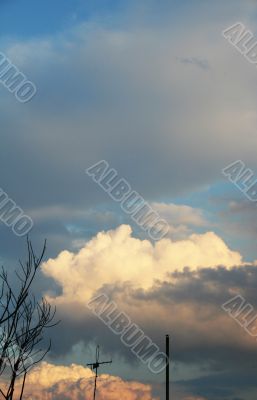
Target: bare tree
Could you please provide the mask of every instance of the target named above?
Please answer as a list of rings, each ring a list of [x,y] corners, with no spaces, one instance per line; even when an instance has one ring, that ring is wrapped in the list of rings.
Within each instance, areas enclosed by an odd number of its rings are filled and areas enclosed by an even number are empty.
[[[39,302],[31,292],[31,286],[44,256],[46,248],[46,242],[39,257],[35,255],[31,242],[27,239],[27,247],[28,257],[26,263],[20,262],[21,271],[15,272],[18,279],[18,285],[15,290],[10,282],[7,272],[3,267],[0,276],[2,286],[0,298],[0,374],[5,380],[4,388],[0,388],[0,392],[3,398],[7,400],[13,400],[17,379],[23,377],[20,393],[15,396],[21,400],[23,397],[25,383],[28,370],[43,359],[50,349],[51,341],[43,351],[43,334],[46,329],[56,325],[53,321],[55,315],[55,311],[47,301],[43,297]]]

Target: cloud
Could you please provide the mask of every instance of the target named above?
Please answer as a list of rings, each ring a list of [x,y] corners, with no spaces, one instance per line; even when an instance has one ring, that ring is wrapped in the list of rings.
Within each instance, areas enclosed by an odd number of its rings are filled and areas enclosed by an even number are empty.
[[[164,219],[169,223],[170,228],[169,232],[169,236],[173,239],[178,239],[187,238],[192,232],[192,228],[201,228],[205,227],[210,226],[210,222],[206,218],[204,214],[203,210],[185,205],[170,203],[164,203],[154,202],[150,204],[154,210]]]
[[[48,260],[43,266],[43,273],[54,280],[60,288],[60,293],[51,294],[50,300],[58,304],[58,312],[62,322],[60,326],[56,327],[55,336],[58,340],[54,345],[53,360],[62,360],[63,354],[71,356],[73,346],[79,343],[84,345],[98,343],[123,364],[133,369],[137,368],[145,374],[145,368],[130,351],[86,306],[87,300],[96,292],[104,292],[117,304],[118,310],[125,312],[162,350],[164,333],[171,332],[172,342],[172,359],[176,366],[173,372],[174,379],[185,389],[189,378],[187,393],[194,393],[204,397],[207,392],[216,395],[215,388],[211,377],[218,372],[223,379],[220,385],[220,393],[235,393],[226,383],[225,373],[229,370],[231,375],[237,376],[239,366],[249,372],[248,365],[256,365],[256,348],[254,338],[250,336],[221,308],[222,304],[236,294],[240,294],[257,310],[256,286],[257,282],[257,266],[243,264],[240,254],[229,249],[222,239],[213,233],[195,234],[186,239],[175,241],[164,239],[154,245],[148,241],[134,238],[129,226],[123,225],[114,230],[99,233],[75,253],[64,251],[55,259]],[[190,365],[197,370],[194,374],[183,382],[185,371]],[[201,378],[208,374],[211,378],[201,392]],[[246,388],[238,382],[238,390]],[[84,354],[83,345],[80,354]]]
[[[22,108],[11,94],[4,90],[0,93],[2,133],[0,156],[0,168],[6,172],[1,179],[1,187],[27,212],[35,215],[35,228],[32,233],[36,239],[48,238],[50,255],[55,256],[63,248],[72,249],[72,235],[66,225],[79,224],[77,216],[99,205],[108,210],[114,202],[84,174],[84,169],[104,158],[149,202],[159,202],[200,189],[221,179],[221,169],[232,160],[240,158],[256,166],[256,158],[253,150],[256,146],[256,111],[252,105],[256,103],[255,80],[255,69],[229,47],[221,34],[222,29],[230,25],[232,17],[244,16],[246,25],[253,8],[235,3],[232,16],[230,7],[213,5],[204,6],[199,2],[194,6],[186,5],[190,11],[186,19],[183,7],[153,2],[150,6],[143,1],[140,8],[134,1],[127,15],[127,7],[119,15],[118,24],[106,24],[106,19],[91,19],[59,33],[24,40],[15,38],[1,39],[1,50],[36,84],[38,91],[34,101]],[[117,225],[93,226],[84,219],[80,224],[85,228],[81,236],[87,238],[100,229],[108,229]],[[173,227],[173,238],[185,238],[191,231],[181,224]],[[1,251],[13,257],[14,247],[12,242]],[[5,229],[0,229],[0,239],[10,242]],[[162,24],[154,23],[152,18],[161,14]],[[126,217],[118,212],[119,223],[127,222]],[[203,69],[207,62],[210,68]]]
[[[251,281],[256,275],[255,266],[244,266],[240,254],[229,249],[222,239],[213,233],[194,234],[185,240],[175,241],[164,239],[154,244],[148,241],[134,238],[130,227],[124,225],[114,230],[100,233],[89,241],[76,253],[65,251],[61,252],[56,259],[49,259],[42,267],[43,274],[54,280],[60,289],[56,294],[52,291],[48,299],[58,305],[58,312],[67,332],[72,331],[72,335],[67,334],[64,339],[55,344],[55,355],[68,353],[75,344],[81,342],[88,343],[97,340],[112,352],[123,356],[128,360],[135,362],[131,354],[103,324],[87,309],[87,302],[96,292],[103,292],[116,302],[119,310],[126,312],[160,347],[162,334],[172,332],[177,345],[173,354],[177,361],[191,363],[214,359],[220,365],[227,356],[225,350],[241,348],[248,358],[248,352],[253,350],[253,338],[245,337],[244,330],[234,329],[235,322],[221,309],[221,305],[236,293],[240,293],[246,297],[249,302],[255,303]],[[61,335],[63,327],[59,326],[56,332],[57,336]],[[158,325],[151,324],[153,320],[158,320]],[[233,354],[226,362],[234,358]]]
[[[197,396],[198,397],[193,396],[189,396],[189,397],[184,398],[184,400],[207,400],[205,398]]]
[[[178,224],[197,226],[206,226],[208,223],[204,216],[203,210],[195,208],[185,205],[181,205],[170,203],[162,203],[154,202],[150,205],[157,211],[166,219],[172,221],[173,224],[180,225]]]
[[[231,267],[242,263],[242,258],[238,252],[230,250],[221,238],[212,232],[208,232],[204,234],[193,234],[187,240],[173,241],[169,239],[163,239],[153,245],[150,241],[137,239],[132,236],[131,228],[127,225],[123,225],[114,230],[99,233],[89,241],[76,253],[63,251],[54,259],[50,259],[42,266],[42,270],[45,275],[55,280],[62,290],[62,294],[55,299],[59,304],[75,300],[83,304],[89,299],[92,294],[106,284],[129,282],[136,287],[150,288],[156,279],[164,279],[168,273],[176,270],[181,271],[187,266],[193,269],[200,267],[214,267],[220,265]]]
[[[210,68],[209,64],[207,60],[200,59],[193,57],[189,58],[179,58],[179,61],[184,64],[194,65],[204,70],[208,70]]]
[[[77,341],[101,337],[107,347],[125,354],[119,343],[85,309],[86,299],[103,287],[156,341],[166,329],[174,331],[175,358],[185,363],[211,361],[217,366],[249,365],[256,357],[251,340],[229,318],[221,313],[219,301],[236,290],[243,293],[255,304],[251,280],[255,275],[255,269],[243,269],[241,255],[233,250],[218,236],[211,232],[190,235],[191,227],[204,228],[204,217],[200,211],[159,204],[163,200],[189,193],[219,180],[222,168],[231,161],[240,158],[256,167],[256,92],[255,88],[256,70],[222,38],[221,31],[239,18],[251,29],[251,17],[254,13],[254,1],[236,1],[232,8],[228,5],[209,5],[198,2],[189,8],[184,3],[180,10],[173,6],[180,2],[155,1],[154,11],[145,1],[142,8],[134,8],[126,22],[120,17],[117,26],[107,26],[100,20],[87,22],[57,35],[25,41],[1,39],[2,49],[38,86],[38,96],[25,108],[17,104],[14,98],[2,88],[0,98],[1,107],[2,137],[0,153],[1,185],[23,209],[32,211],[36,224],[33,234],[36,238],[49,237],[51,259],[43,266],[44,273],[59,285],[61,291],[51,295],[64,319],[58,335],[57,352],[64,353]],[[158,207],[170,220],[173,230],[173,240],[166,239],[155,245],[132,237],[130,228],[123,226],[112,231],[99,233],[75,252],[70,251],[71,243],[82,245],[75,237],[75,229],[86,230],[90,212],[84,220],[83,211],[99,205],[109,208],[110,200],[82,171],[103,157],[149,201],[159,203]],[[92,221],[84,237],[108,224],[118,225],[111,215],[99,216],[93,211],[96,222]],[[13,237],[1,226],[0,235],[5,244],[2,253],[16,254]],[[155,23],[159,9],[170,11],[164,21],[162,12],[160,25]],[[60,388],[60,398],[64,398],[60,382],[55,382]],[[77,381],[72,383],[76,392]],[[222,263],[226,268],[217,268]],[[64,325],[67,329],[63,336]]]
[[[73,364],[69,366],[59,366],[43,362],[28,374],[24,399],[43,400],[57,400],[61,399],[70,400],[91,400],[94,386],[94,373],[89,369],[82,366]],[[105,374],[100,374],[98,381],[97,399],[102,400],[118,400],[122,399],[131,400],[158,400],[152,394],[152,390],[150,385],[140,383],[135,381],[127,382],[118,377]]]
[[[221,169],[232,160],[239,158],[256,163],[255,156],[252,150],[256,147],[256,112],[253,106],[257,100],[254,89],[255,69],[230,48],[220,33],[231,21],[230,9],[224,6],[223,21],[217,14],[211,15],[212,7],[208,8],[209,21],[202,17],[202,5],[194,8],[193,18],[182,24],[177,22],[185,19],[184,13],[176,15],[177,24],[135,26],[134,15],[125,23],[115,27],[106,26],[101,20],[83,23],[70,30],[54,35],[22,41],[15,39],[4,44],[2,49],[38,86],[38,94],[34,101],[22,109],[9,94],[1,90],[2,129],[3,133],[1,150],[0,167],[6,171],[1,184],[23,208],[40,212],[45,207],[89,208],[93,205],[108,203],[109,199],[84,174],[85,168],[104,158],[149,201],[159,202],[164,198],[180,195],[213,183],[221,178]],[[207,60],[212,69],[190,68],[178,60]],[[12,164],[12,168],[6,168],[6,154],[9,154],[8,162]],[[234,12],[242,13],[242,7],[234,6]],[[58,228],[61,233],[62,227],[59,223]]]
[[[244,265],[239,253],[231,251],[215,233],[195,234],[185,240],[175,241],[164,239],[155,244],[145,240],[136,239],[132,236],[130,227],[124,225],[114,230],[100,233],[88,242],[76,253],[64,251],[55,259],[48,260],[43,266],[43,273],[54,280],[60,288],[60,293],[51,294],[50,300],[58,305],[58,310],[63,326],[57,328],[56,335],[61,337],[64,325],[66,332],[73,332],[57,342],[53,356],[65,354],[77,343],[101,342],[108,351],[123,357],[130,363],[136,361],[134,356],[122,344],[112,332],[88,310],[86,305],[89,298],[97,292],[103,292],[116,302],[118,309],[128,314],[132,321],[138,324],[150,338],[161,347],[161,339],[166,332],[172,332],[172,339],[176,345],[173,350],[174,360],[183,364],[207,363],[211,371],[226,365],[232,368],[240,352],[241,364],[251,362],[255,356],[255,341],[224,312],[220,306],[235,294],[242,294],[257,310],[257,300],[254,287],[257,281],[257,269],[255,265]],[[153,319],[158,321],[158,325],[152,324]]]
[[[223,267],[213,268],[203,268],[192,271],[187,268],[180,272],[174,272],[164,281],[155,283],[153,287],[147,290],[137,289],[125,284],[120,286],[113,284],[103,288],[118,305],[119,309],[126,312],[160,347],[165,332],[171,332],[172,344],[172,374],[174,381],[188,393],[195,393],[194,399],[218,399],[222,396],[237,396],[247,389],[256,390],[255,368],[256,364],[256,341],[251,337],[221,309],[221,305],[233,295],[239,293],[245,297],[257,311],[257,298],[256,294],[257,274],[256,266],[247,265],[228,269]],[[59,343],[54,343],[54,347],[63,345],[62,354],[69,349],[70,343],[82,340],[86,343],[93,339],[102,344],[109,352],[123,354],[122,363],[130,362],[135,372],[135,362],[129,350],[124,347],[117,337],[83,307],[79,307],[71,303],[66,303],[61,309],[63,320],[56,333]],[[30,381],[31,393],[35,390],[36,400],[40,399],[42,389],[46,400],[63,398],[64,393],[71,393],[76,397],[80,393],[91,392],[92,387],[80,379],[90,380],[91,371],[79,366],[64,367],[50,366],[48,370],[43,370]],[[141,396],[151,399],[141,386],[132,384],[128,387],[123,381],[108,377],[114,386],[102,386],[112,393],[113,387],[120,388],[126,393],[127,389],[133,392],[132,399],[137,399],[136,394],[138,389]],[[198,376],[193,379],[185,379],[183,365],[198,365]],[[178,398],[186,400],[190,395]],[[178,365],[182,366],[178,374]],[[158,320],[158,325],[152,322]],[[66,383],[60,381],[60,376]]]

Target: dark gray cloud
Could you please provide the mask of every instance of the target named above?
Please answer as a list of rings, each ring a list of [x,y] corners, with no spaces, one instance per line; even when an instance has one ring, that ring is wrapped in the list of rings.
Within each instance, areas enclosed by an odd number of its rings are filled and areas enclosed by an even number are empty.
[[[254,392],[257,388],[256,377],[256,368],[250,368],[246,371],[228,372],[218,373],[211,376],[207,376],[187,381],[179,382],[175,382],[178,384],[182,384],[184,388],[196,395],[202,396],[206,396],[208,400],[227,399],[235,400],[254,399]],[[245,397],[241,397],[239,393],[243,393],[244,392],[249,394]]]
[[[231,292],[241,294],[257,311],[257,296],[256,292],[257,276],[257,268],[250,265],[235,267],[229,270],[221,266],[215,269],[204,268],[194,272],[187,268],[182,272],[173,273],[163,282],[157,282],[151,289],[146,291],[135,289],[131,284],[117,285],[105,285],[99,292],[103,292],[116,302],[120,311],[125,311],[162,350],[164,350],[163,338],[167,332],[171,332],[173,376],[176,388],[182,387],[186,392],[205,397],[209,400],[226,399],[231,400],[237,398],[253,400],[253,394],[256,389],[257,352],[255,339],[251,337],[228,315],[221,309],[221,305],[231,297]],[[51,356],[53,360],[62,360],[65,355],[72,354],[72,348],[77,343],[82,343],[86,346],[93,343],[101,343],[101,347],[133,368],[141,367],[138,360],[103,323],[84,306],[75,302],[58,307],[58,315],[62,319],[62,323],[54,329],[54,344]],[[182,380],[176,372],[176,366],[180,366],[185,369],[191,366],[196,366],[198,371],[196,378]],[[85,353],[81,351],[82,359]]]
[[[0,98],[1,106],[2,133],[0,155],[0,186],[27,212],[49,206],[88,210],[93,206],[112,202],[84,173],[85,168],[101,159],[106,159],[133,187],[149,200],[158,200],[187,193],[219,180],[221,168],[231,160],[238,157],[255,161],[255,156],[252,151],[256,146],[255,126],[249,113],[256,96],[254,90],[255,71],[246,64],[234,63],[233,52],[228,49],[220,34],[223,22],[201,23],[201,33],[199,37],[199,22],[206,10],[188,22],[187,29],[165,22],[165,29],[158,24],[140,29],[135,25],[111,28],[100,24],[82,24],[72,31],[44,39],[36,39],[25,42],[9,41],[2,46],[10,58],[37,86],[38,92],[33,101],[26,105],[17,103],[15,98],[2,86]],[[70,241],[70,236],[65,227],[68,218],[63,218],[63,222],[48,227],[46,233],[52,241],[55,254]],[[201,66],[201,68],[188,68],[178,63],[177,58]],[[37,231],[45,231],[45,224],[37,222]],[[208,60],[212,70],[201,70],[206,64],[204,60]],[[240,142],[245,131],[249,141]],[[166,1],[159,8],[170,8]],[[229,24],[228,7],[224,16]],[[216,74],[216,82],[211,76],[213,68]],[[154,1],[148,11],[156,9]],[[237,2],[234,13],[241,10]],[[234,74],[225,74],[233,67]],[[42,239],[35,232],[36,240]],[[142,12],[137,15],[144,20]]]
[[[160,345],[162,345],[162,338],[166,331],[172,332],[174,347],[172,351],[174,361],[181,361],[185,363],[201,363],[208,362],[214,371],[229,368],[236,369],[240,366],[256,365],[256,348],[254,339],[247,336],[243,329],[239,326],[221,309],[221,305],[231,297],[231,290],[241,295],[257,309],[257,297],[256,293],[257,275],[257,268],[249,265],[244,267],[236,267],[230,270],[220,267],[216,269],[204,269],[194,272],[187,269],[182,273],[172,274],[171,279],[164,282],[159,282],[149,291],[136,290],[130,285],[110,285],[103,287],[100,291],[106,293],[117,302],[120,309],[133,317],[133,321],[139,324],[146,333]],[[107,328],[83,306],[74,303],[58,309],[64,325],[57,327],[57,331],[66,331],[65,344],[60,339],[55,347],[56,352],[60,354],[70,350],[72,345],[79,341],[89,341],[95,338],[100,341],[110,350],[124,355],[132,360],[131,355]],[[79,317],[75,321],[72,315],[72,310],[76,308]],[[166,315],[166,319],[160,321],[157,315],[162,312]],[[149,315],[144,315],[143,311],[146,306],[149,311]],[[69,333],[71,329],[75,331],[72,337]],[[220,326],[221,321],[225,326]],[[158,324],[153,323],[158,320]]]

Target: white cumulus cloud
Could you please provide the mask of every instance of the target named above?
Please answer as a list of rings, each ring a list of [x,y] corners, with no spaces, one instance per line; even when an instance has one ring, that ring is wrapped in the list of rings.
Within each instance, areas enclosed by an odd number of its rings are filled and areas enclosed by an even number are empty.
[[[83,303],[90,298],[92,294],[106,284],[130,282],[134,286],[146,289],[151,287],[156,279],[164,279],[168,273],[177,270],[183,270],[185,266],[195,269],[202,267],[214,267],[220,265],[228,267],[242,264],[242,258],[240,253],[231,250],[221,238],[212,232],[201,234],[192,234],[187,240],[173,241],[169,239],[163,239],[154,244],[147,240],[142,240],[133,237],[131,228],[127,225],[122,225],[116,229],[99,233],[89,241],[76,253],[63,251],[54,259],[49,259],[42,267],[44,274],[54,279],[62,287],[62,293],[56,300],[61,303],[77,301]]]

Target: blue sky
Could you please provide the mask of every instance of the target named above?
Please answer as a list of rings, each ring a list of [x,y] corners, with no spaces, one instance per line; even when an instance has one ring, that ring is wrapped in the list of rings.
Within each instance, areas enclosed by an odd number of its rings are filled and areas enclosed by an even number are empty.
[[[96,15],[115,12],[120,6],[120,1],[103,1],[105,2],[76,0],[70,1],[66,0],[42,1],[25,0],[24,2],[18,1],[2,2],[0,22],[1,20],[1,34],[13,36],[16,35],[21,38],[28,38],[38,36],[49,35],[60,32],[65,29],[69,28],[81,21],[87,20]]]

